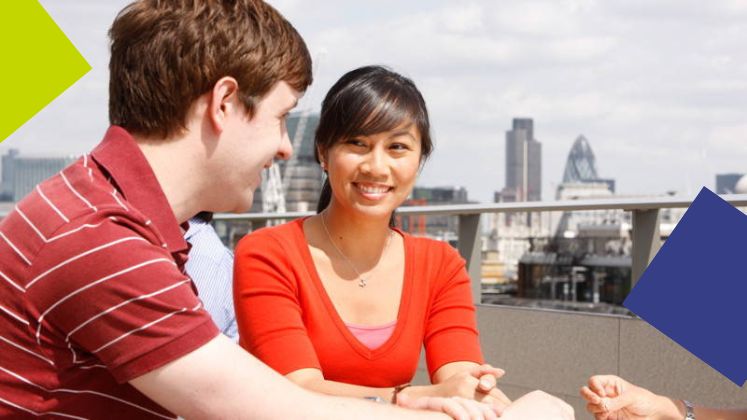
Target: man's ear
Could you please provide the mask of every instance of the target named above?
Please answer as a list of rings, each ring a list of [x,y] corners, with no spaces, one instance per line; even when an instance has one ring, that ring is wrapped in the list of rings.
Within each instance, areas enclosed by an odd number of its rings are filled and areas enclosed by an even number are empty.
[[[209,121],[216,132],[220,133],[224,130],[227,119],[229,115],[239,111],[238,82],[232,77],[223,77],[216,82],[209,95],[208,114]]]

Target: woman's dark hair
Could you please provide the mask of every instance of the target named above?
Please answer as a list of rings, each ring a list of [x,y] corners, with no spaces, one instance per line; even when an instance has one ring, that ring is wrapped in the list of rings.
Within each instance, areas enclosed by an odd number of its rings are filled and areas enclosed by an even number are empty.
[[[359,136],[368,136],[394,129],[409,121],[416,125],[421,141],[421,163],[425,162],[433,149],[428,114],[424,99],[413,82],[409,79],[383,66],[366,66],[351,71],[342,76],[331,88],[323,101],[319,123],[315,136],[315,155],[317,162],[322,162],[319,156],[341,141]],[[330,204],[332,193],[329,181],[325,179],[316,212],[320,213]]]

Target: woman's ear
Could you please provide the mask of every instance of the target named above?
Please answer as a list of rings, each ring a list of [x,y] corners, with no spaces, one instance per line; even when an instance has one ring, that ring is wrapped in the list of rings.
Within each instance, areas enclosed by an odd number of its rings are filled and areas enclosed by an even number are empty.
[[[324,172],[327,172],[327,158],[326,153],[321,147],[317,146],[316,149],[316,154],[319,161],[321,167]]]

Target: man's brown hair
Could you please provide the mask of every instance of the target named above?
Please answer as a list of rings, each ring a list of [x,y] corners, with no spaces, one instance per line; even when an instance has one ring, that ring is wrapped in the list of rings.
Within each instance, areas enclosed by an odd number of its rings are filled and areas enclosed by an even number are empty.
[[[132,133],[149,137],[158,136],[164,138],[181,133],[185,126],[187,114],[193,102],[200,96],[210,91],[221,77],[230,76],[238,80],[239,96],[251,116],[257,102],[279,81],[284,81],[298,91],[304,91],[312,81],[311,59],[304,41],[292,25],[272,7],[260,0],[139,0],[124,8],[117,16],[109,32],[111,40],[109,117],[111,124],[121,126]]]

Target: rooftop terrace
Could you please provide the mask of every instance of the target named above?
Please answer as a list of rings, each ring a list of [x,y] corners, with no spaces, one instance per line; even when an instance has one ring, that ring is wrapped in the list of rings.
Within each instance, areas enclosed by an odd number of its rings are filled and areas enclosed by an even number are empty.
[[[591,419],[577,390],[594,374],[616,374],[655,392],[687,399],[696,403],[726,407],[747,407],[747,389],[738,387],[723,376],[648,324],[634,316],[601,314],[506,306],[477,304],[477,312],[483,350],[487,361],[506,370],[506,376],[499,381],[500,386],[512,399],[534,389],[541,389],[563,398],[575,408],[577,419]],[[632,212],[632,253],[633,281],[638,279],[660,247],[659,210],[665,208],[687,208],[691,201],[672,197],[646,199],[607,199],[561,202],[545,202],[435,206],[401,208],[397,213],[405,215],[453,215],[459,218],[458,249],[467,262],[472,281],[475,301],[480,303],[480,216],[486,213],[620,209]],[[312,214],[305,213],[216,215],[216,220],[245,220],[260,224],[271,219],[288,220]],[[747,194],[721,196],[737,208],[747,206]],[[427,375],[422,362],[415,381],[427,382]],[[739,328],[744,320],[734,320],[735,327]]]

